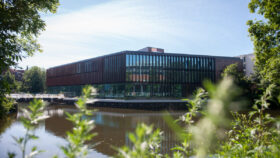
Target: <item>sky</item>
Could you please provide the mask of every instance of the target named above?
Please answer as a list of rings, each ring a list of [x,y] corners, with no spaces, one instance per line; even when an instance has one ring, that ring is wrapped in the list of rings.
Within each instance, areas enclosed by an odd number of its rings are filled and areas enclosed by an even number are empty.
[[[42,32],[38,39],[43,49],[43,53],[35,53],[34,56],[25,58],[18,65],[24,69],[28,66],[37,66],[47,68],[89,58],[100,56],[126,50],[137,50],[149,46],[165,49],[165,52],[172,53],[194,54],[224,56],[237,56],[243,54],[248,54],[253,52],[253,45],[248,34],[248,27],[245,22],[256,17],[248,11],[248,4],[250,0],[78,0],[60,0],[60,5],[56,14],[43,14],[42,17],[46,24],[46,30]]]

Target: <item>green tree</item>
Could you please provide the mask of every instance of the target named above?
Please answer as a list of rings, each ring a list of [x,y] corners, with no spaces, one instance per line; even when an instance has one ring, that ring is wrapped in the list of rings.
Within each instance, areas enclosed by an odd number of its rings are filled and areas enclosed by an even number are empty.
[[[5,94],[8,93],[18,91],[20,87],[20,83],[15,80],[15,76],[10,73],[10,71],[7,71],[0,75],[0,119],[2,119],[5,114],[9,112],[13,106],[13,101],[10,99],[6,98]]]
[[[262,79],[267,80],[272,83],[280,85],[279,70],[280,64],[279,60],[280,56],[280,14],[280,0],[252,0],[249,4],[249,8],[252,13],[256,13],[263,17],[263,20],[250,20],[246,23],[249,25],[249,34],[251,38],[254,43],[254,48],[256,59],[256,67],[258,72],[259,70]]]
[[[222,77],[229,77],[234,78],[232,79],[236,82],[239,82],[245,78],[244,72],[240,69],[238,67],[238,63],[236,63],[234,64],[228,65],[224,70],[222,74]]]
[[[254,82],[253,82],[251,78],[246,77],[243,71],[238,67],[238,63],[237,63],[229,65],[225,68],[223,74],[222,72],[222,77],[225,78],[229,77],[233,79],[234,84],[241,88],[242,89],[242,93],[243,99],[248,99],[248,100],[250,104],[247,105],[249,105],[253,103],[255,99],[257,99],[262,92],[263,91],[259,90],[260,87]]]
[[[7,71],[3,74],[2,78],[3,76],[3,80],[9,84],[10,91],[13,92],[19,92],[19,91],[21,87],[21,82],[20,82],[15,79],[15,75],[10,72],[11,71]]]
[[[46,84],[45,86],[46,80],[46,73],[45,69],[40,68],[36,66],[33,67],[26,71],[25,72],[23,76],[23,89],[28,92],[33,93],[37,93],[44,92],[46,88]]]
[[[45,29],[46,24],[41,18],[41,13],[43,12],[47,13],[48,12],[55,13],[59,4],[58,0],[0,0],[0,60],[0,72],[4,72],[11,66],[13,66],[24,57],[28,56],[32,56],[36,51],[41,51],[40,46],[37,41],[37,38],[41,32]],[[5,94],[9,93],[9,87],[10,85],[1,79],[0,84],[1,89],[0,92],[0,107],[7,103],[7,99],[5,98]]]

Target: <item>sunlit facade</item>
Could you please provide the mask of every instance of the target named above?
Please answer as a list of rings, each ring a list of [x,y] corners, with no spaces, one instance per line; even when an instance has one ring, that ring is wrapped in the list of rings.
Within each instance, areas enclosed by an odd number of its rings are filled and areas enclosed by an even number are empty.
[[[48,91],[51,93],[60,93],[58,92],[75,93],[72,95],[79,95],[82,86],[90,84],[97,88],[98,90],[99,97],[110,98],[139,97],[177,97],[175,98],[185,97],[192,93],[197,87],[201,86],[204,80],[209,80],[215,83],[219,77],[222,70],[228,65],[236,62],[240,63],[242,62],[239,58],[227,57],[220,57],[196,55],[180,54],[158,52],[136,51],[125,51],[114,54],[100,57],[47,69],[47,79]]]

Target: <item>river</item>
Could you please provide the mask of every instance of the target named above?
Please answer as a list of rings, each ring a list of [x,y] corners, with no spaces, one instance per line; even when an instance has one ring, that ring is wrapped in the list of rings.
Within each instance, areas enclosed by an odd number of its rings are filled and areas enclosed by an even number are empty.
[[[95,108],[98,110],[92,117],[95,122],[96,126],[93,132],[97,132],[99,134],[88,143],[93,144],[98,143],[98,145],[92,148],[89,154],[89,157],[96,157],[100,158],[113,156],[117,153],[113,147],[120,147],[124,145],[130,146],[132,145],[128,138],[128,132],[134,131],[138,123],[153,124],[156,128],[160,128],[163,132],[163,140],[161,146],[161,153],[170,153],[170,148],[174,147],[178,142],[173,131],[168,126],[164,120],[163,117],[167,112],[139,110],[126,109],[108,108]],[[66,119],[65,112],[74,113],[78,111],[73,105],[49,105],[45,111],[50,117],[40,123],[34,132],[40,139],[30,142],[27,149],[28,153],[34,145],[38,146],[38,149],[46,151],[42,153],[37,157],[46,158],[56,155],[60,157],[65,157],[59,147],[66,144],[66,132],[72,129],[72,124]],[[11,136],[19,137],[24,135],[25,130],[19,119],[23,113],[19,112],[8,117],[6,121],[0,122],[0,157],[7,157],[7,152],[12,152],[16,153],[17,157],[21,156],[20,150]],[[184,114],[184,111],[169,111],[169,114],[175,119],[179,118],[180,116]]]

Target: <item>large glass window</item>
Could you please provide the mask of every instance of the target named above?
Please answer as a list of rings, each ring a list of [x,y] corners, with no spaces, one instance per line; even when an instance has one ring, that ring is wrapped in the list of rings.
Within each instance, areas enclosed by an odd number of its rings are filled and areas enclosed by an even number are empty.
[[[194,60],[194,65],[195,65],[194,69],[197,70],[197,57],[195,57]]]
[[[179,65],[180,69],[184,69],[184,64],[183,57],[181,56],[179,57],[180,63],[180,67]]]
[[[140,67],[143,66],[143,55],[139,55],[139,65]]]
[[[136,64],[136,55],[132,55],[132,66],[135,66]]]
[[[209,58],[207,58],[205,64],[205,68],[208,72],[209,68]]]
[[[178,67],[177,65],[178,70],[179,69],[181,69],[181,57],[179,55],[177,58]]]
[[[192,71],[193,69],[193,58],[191,57],[189,57],[189,66]]]
[[[162,68],[162,56],[159,56],[159,67]]]
[[[156,66],[158,69],[159,65],[159,56],[156,56]]]
[[[163,68],[166,68],[167,66],[167,56],[163,56]]]
[[[129,56],[129,64],[130,68],[132,65],[132,61],[133,61],[132,57],[134,56],[130,55]]]
[[[153,56],[151,54],[149,57],[149,62],[150,62],[149,66],[152,67],[153,65]]]
[[[147,56],[145,55],[143,55],[143,66],[145,66],[146,68],[147,64]]]
[[[199,56],[197,59],[197,68],[199,71],[201,67],[200,66],[201,60],[200,62],[201,58]]]
[[[185,70],[188,70],[188,65],[189,61],[188,63],[188,57],[185,57]]]
[[[126,55],[126,67],[130,66],[129,65],[129,55]]]
[[[195,57],[192,57],[192,69],[195,70]]]
[[[212,71],[215,71],[215,61],[212,57]]]
[[[202,58],[202,62],[201,66],[203,71],[205,70],[205,58]]]
[[[135,66],[139,66],[139,55],[136,55],[136,61]]]
[[[180,61],[181,63],[180,58],[178,55],[177,60],[177,69],[180,69]]]
[[[153,65],[155,68],[156,64],[156,56],[153,56]]]
[[[166,60],[167,58],[167,67],[169,70],[170,66],[170,56],[167,56]]]
[[[146,57],[146,66],[148,66],[149,68],[150,64],[150,58],[148,54]]]
[[[174,58],[176,57],[172,56],[171,57],[171,69],[174,69],[175,68],[174,63]]]

